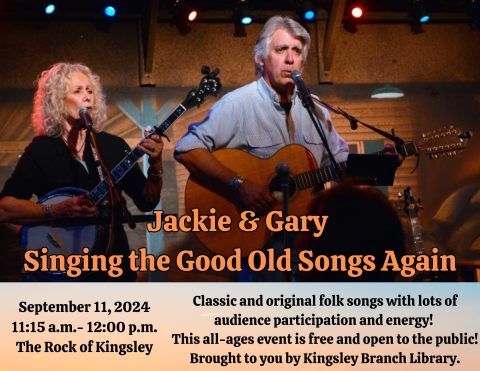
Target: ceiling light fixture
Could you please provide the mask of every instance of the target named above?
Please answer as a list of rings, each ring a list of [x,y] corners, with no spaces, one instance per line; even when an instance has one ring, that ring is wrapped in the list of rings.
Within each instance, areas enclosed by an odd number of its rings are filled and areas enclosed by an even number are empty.
[[[371,95],[371,98],[380,99],[388,99],[404,97],[404,91],[399,88],[397,88],[389,84],[386,84],[382,87],[374,90]]]

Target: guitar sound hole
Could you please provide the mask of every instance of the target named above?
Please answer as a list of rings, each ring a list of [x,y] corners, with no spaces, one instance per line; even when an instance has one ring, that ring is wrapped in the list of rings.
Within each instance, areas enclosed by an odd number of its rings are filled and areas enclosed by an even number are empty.
[[[269,188],[270,194],[280,203],[282,203],[282,184],[281,177],[277,175],[270,181]],[[293,197],[297,190],[297,187],[295,182],[290,176],[288,179],[289,194],[289,198]]]

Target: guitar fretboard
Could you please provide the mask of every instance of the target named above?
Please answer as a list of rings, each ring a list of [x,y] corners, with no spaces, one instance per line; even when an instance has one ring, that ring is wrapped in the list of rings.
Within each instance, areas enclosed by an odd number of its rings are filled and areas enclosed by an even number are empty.
[[[117,184],[125,175],[143,156],[145,153],[137,146],[132,151],[127,153],[125,157],[111,172],[112,181]],[[149,138],[153,135],[161,135],[187,110],[183,105],[179,105],[163,123],[145,138]],[[109,180],[107,176],[89,193],[89,199],[97,206],[109,192]]]
[[[299,187],[301,191],[302,190],[313,187],[318,185],[322,185],[330,181],[335,180],[338,178],[331,164],[323,167],[299,174],[294,177],[296,183]],[[338,163],[341,172],[344,172],[346,167],[346,161],[344,162]]]

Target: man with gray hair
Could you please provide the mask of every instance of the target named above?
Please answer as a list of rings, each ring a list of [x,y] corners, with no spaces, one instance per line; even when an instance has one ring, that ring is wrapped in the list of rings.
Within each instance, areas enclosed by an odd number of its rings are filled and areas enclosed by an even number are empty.
[[[288,17],[275,16],[269,19],[260,33],[254,49],[255,65],[256,72],[260,76],[258,80],[227,94],[214,105],[203,122],[190,125],[188,131],[175,147],[175,158],[186,167],[195,178],[213,183],[218,187],[231,188],[240,204],[247,210],[251,210],[258,214],[264,214],[271,209],[276,201],[262,186],[237,173],[218,161],[210,152],[225,148],[240,149],[260,158],[269,158],[284,146],[294,143],[304,146],[313,154],[319,166],[328,165],[328,156],[318,133],[312,123],[307,111],[303,106],[292,77],[292,70],[303,70],[310,45],[310,35],[299,23]],[[337,133],[333,127],[328,110],[318,106],[317,111],[333,156],[337,162],[346,161],[348,154],[348,145]],[[282,252],[283,248],[280,237],[277,242],[273,242],[276,251]],[[283,280],[283,273],[277,271],[278,277],[270,277],[265,280]]]

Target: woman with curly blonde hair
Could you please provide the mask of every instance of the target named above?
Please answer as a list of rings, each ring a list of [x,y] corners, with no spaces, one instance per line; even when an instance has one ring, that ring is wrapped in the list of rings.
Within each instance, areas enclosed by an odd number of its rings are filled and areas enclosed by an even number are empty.
[[[63,124],[66,120],[65,97],[68,93],[68,89],[74,74],[79,73],[87,77],[90,83],[93,96],[95,96],[96,103],[90,111],[90,114],[94,123],[94,131],[101,131],[104,123],[107,119],[106,112],[107,108],[99,76],[94,74],[87,66],[80,64],[57,63],[48,70],[43,72],[37,82],[38,88],[35,94],[32,121],[35,132],[40,136],[45,135],[55,137],[61,135],[63,128]]]
[[[84,195],[73,197],[52,205],[39,204],[30,200],[34,194],[39,198],[65,187],[77,188],[90,192],[105,175],[105,171],[98,168],[99,156],[107,169],[111,170],[116,167],[130,149],[123,139],[101,131],[102,127],[107,118],[105,98],[99,76],[95,74],[85,65],[76,63],[57,63],[40,75],[35,95],[32,119],[33,127],[37,135],[25,150],[11,176],[0,194],[0,222],[5,222],[28,225],[49,222],[57,218],[69,218],[95,216],[98,211],[89,198]],[[142,140],[138,147],[149,157],[148,177],[146,178],[137,163],[118,183],[120,193],[124,191],[141,211],[152,211],[159,202],[162,185],[162,159],[163,143],[158,134]],[[115,243],[113,253],[127,255],[129,251],[128,242],[121,223],[115,230]],[[80,110],[90,113],[92,130],[87,130],[90,125],[85,124],[85,117],[80,117]],[[122,275],[122,280],[133,280],[135,276],[134,272]],[[116,204],[114,214],[120,213],[120,206]]]

